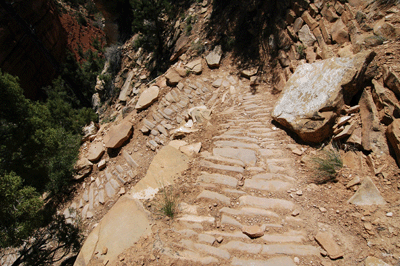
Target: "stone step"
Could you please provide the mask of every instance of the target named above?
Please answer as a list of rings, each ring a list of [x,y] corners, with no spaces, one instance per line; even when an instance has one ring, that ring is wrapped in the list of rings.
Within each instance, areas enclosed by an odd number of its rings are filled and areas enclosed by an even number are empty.
[[[265,209],[280,209],[289,210],[287,211],[293,210],[294,206],[294,203],[290,201],[281,199],[269,198],[264,198],[245,195],[247,196],[242,196],[239,198],[240,206],[247,206]]]
[[[207,265],[212,264],[214,265],[218,263],[219,262],[218,259],[215,258],[210,256],[204,256],[198,253],[192,251],[186,250],[182,250],[184,251],[179,251],[177,256],[173,256],[173,258],[178,258],[176,259],[187,261],[191,261],[197,263],[199,263],[203,265]]]
[[[244,207],[240,209],[233,209],[228,207],[224,207],[220,209],[220,212],[223,213],[235,216],[235,215],[254,216],[263,216],[275,218],[279,218],[279,215],[274,212],[267,210],[257,208],[245,207]]]
[[[272,258],[265,260],[258,260],[244,259],[236,257],[232,259],[231,265],[238,266],[250,266],[248,265],[255,266],[296,266],[296,265],[292,259],[293,258],[287,257],[278,257]]]
[[[235,226],[239,228],[242,228],[242,224],[234,218],[230,216],[223,214],[221,217],[221,225],[224,225]]]
[[[263,247],[263,245],[259,244],[253,244],[245,243],[241,241],[231,241],[226,244],[220,246],[221,249],[225,249],[232,252],[238,252],[252,254],[259,254],[261,251]]]
[[[229,141],[217,141],[213,143],[215,144],[213,145],[217,146],[222,147],[233,147],[242,148],[255,149],[259,149],[260,147],[258,145],[254,144],[245,143],[241,142]]]
[[[276,234],[265,234],[265,235],[261,237],[264,241],[269,242],[277,242],[281,243],[288,242],[295,242],[300,243],[305,241],[306,237],[306,233],[301,231],[297,231],[291,230],[289,231],[284,233]]]
[[[259,149],[259,151],[261,155],[261,156],[268,157],[278,157],[284,155],[284,152],[280,149]]]
[[[207,190],[203,190],[197,197],[197,199],[202,199],[202,198],[211,200],[215,201],[219,201],[225,204],[229,205],[230,203],[230,198],[224,195],[220,194],[219,193]]]
[[[274,180],[254,179],[246,179],[244,184],[244,188],[252,189],[256,189],[260,190],[273,192],[280,191],[288,189],[291,185],[291,183],[286,182],[278,180]]]
[[[184,215],[181,217],[177,218],[177,220],[182,221],[198,223],[206,222],[209,223],[213,223],[215,222],[215,218],[211,216],[206,216],[188,215]]]
[[[211,174],[204,172],[203,171],[202,175],[197,178],[197,182],[204,182],[208,183],[219,184],[228,186],[232,187],[236,187],[237,185],[238,180],[235,178],[230,176],[218,174]]]
[[[239,173],[243,173],[244,172],[244,168],[242,167],[232,166],[216,164],[206,161],[204,161],[204,160],[200,162],[200,165],[203,167],[211,168],[213,169],[226,171],[230,171]]]
[[[259,140],[254,138],[248,137],[237,136],[233,135],[224,134],[222,135],[213,137],[213,139],[218,139],[216,140],[223,139],[230,139],[241,140],[254,143],[258,143],[259,141]]]
[[[209,254],[222,259],[229,260],[230,258],[230,253],[227,251],[223,249],[203,244],[196,243],[190,240],[185,240],[185,239],[180,241],[180,245],[191,250],[198,251]]]
[[[278,179],[282,180],[295,181],[295,178],[285,175],[281,174],[267,173],[259,173],[261,174],[254,175],[253,174],[252,179],[260,179],[267,180]]]
[[[318,247],[309,245],[289,244],[272,244],[268,245],[264,245],[262,249],[261,254],[273,255],[276,254],[292,255],[301,256],[320,256],[320,251],[322,250]]]
[[[243,167],[245,167],[245,163],[239,160],[235,159],[231,159],[224,157],[216,155],[202,155],[203,158],[210,161],[219,161],[216,163],[223,163],[231,165],[235,165]]]
[[[247,149],[243,149],[239,148],[240,149],[230,148],[214,148],[213,150],[213,154],[216,155],[233,159],[236,159],[241,161],[247,165],[253,166],[256,164],[257,160],[256,154],[254,150]]]

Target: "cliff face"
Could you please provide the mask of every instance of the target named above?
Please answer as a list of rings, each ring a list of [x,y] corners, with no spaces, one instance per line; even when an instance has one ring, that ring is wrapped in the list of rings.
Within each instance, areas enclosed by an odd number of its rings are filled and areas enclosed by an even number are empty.
[[[22,0],[16,0],[9,4],[5,1],[0,1],[0,68],[5,72],[18,76],[28,98],[34,99],[39,97],[38,90],[42,87],[50,84],[51,80],[55,78],[58,72],[59,64],[63,59],[66,51],[68,36],[60,21],[58,12],[52,0],[34,0],[30,1]]]

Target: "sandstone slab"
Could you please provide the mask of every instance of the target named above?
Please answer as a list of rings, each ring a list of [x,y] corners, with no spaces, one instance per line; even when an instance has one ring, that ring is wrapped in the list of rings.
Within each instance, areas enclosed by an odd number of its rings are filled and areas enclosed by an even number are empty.
[[[179,147],[179,150],[188,156],[191,156],[195,154],[199,153],[199,152],[201,148],[201,142],[197,142],[199,143],[196,143]]]
[[[158,86],[151,86],[151,87],[147,89],[141,94],[135,107],[136,109],[140,110],[144,109],[148,107],[158,98],[159,92],[160,91]]]
[[[326,251],[331,259],[337,259],[341,257],[343,257],[344,253],[335,241],[330,233],[326,232],[318,232],[318,233],[315,237],[315,239]]]
[[[132,124],[128,121],[124,121],[118,125],[112,127],[106,136],[104,137],[105,147],[113,149],[121,147],[125,141],[129,139],[133,132],[133,128]]]
[[[169,69],[165,76],[165,77],[167,81],[167,84],[171,86],[176,86],[182,79],[181,75],[174,69]]]
[[[92,161],[93,162],[98,161],[104,153],[105,151],[104,147],[102,142],[96,142],[91,144],[89,149],[88,156],[87,155],[88,160]]]
[[[379,191],[375,185],[370,178],[366,177],[365,177],[361,185],[357,191],[348,201],[350,203],[363,206],[364,205],[382,205],[386,204],[386,202],[381,195]]]
[[[76,170],[76,176],[75,174],[74,179],[78,180],[84,177],[85,177],[91,173],[93,166],[93,165],[88,159],[84,158],[82,158],[77,161],[74,167],[75,172]]]
[[[365,261],[365,266],[389,266],[391,265],[384,262],[384,261],[375,257],[369,256],[368,256]]]
[[[129,72],[127,79],[126,79],[124,84],[122,88],[121,89],[119,96],[119,101],[124,102],[125,102],[128,100],[128,96],[131,92],[132,88],[131,84],[133,76],[134,76],[134,71],[130,71],[132,72]]]
[[[273,119],[292,130],[302,139],[307,142],[320,142],[331,135],[332,131],[332,127],[338,111],[346,99],[351,99],[354,94],[358,91],[357,83],[361,81],[368,65],[376,54],[370,51],[366,51],[351,58],[332,58],[311,64],[304,64],[298,67],[285,86],[284,92],[280,97],[275,105],[272,115]]]
[[[225,148],[214,148],[213,150],[213,154],[216,155],[229,158],[236,159],[237,159],[248,165],[254,166],[256,163],[257,159],[256,154],[254,150],[246,149]]]
[[[146,176],[142,179],[131,189],[131,193],[134,198],[141,199],[148,199],[153,197],[158,191],[158,190],[164,186],[167,186],[173,183],[176,176],[188,168],[188,157],[175,148],[171,146],[166,146],[161,149],[153,159],[147,171]]]
[[[312,32],[311,31],[308,25],[304,25],[298,32],[299,38],[304,45],[309,46],[313,46],[313,45],[316,41],[316,39]]]
[[[112,266],[117,262],[117,257],[121,252],[135,244],[135,242],[139,240],[141,236],[151,233],[150,220],[149,215],[140,202],[137,200],[125,196],[120,198],[89,235],[84,244],[75,262],[74,266],[83,266],[90,265],[92,259],[95,260],[94,256],[101,254],[100,258],[104,261],[109,261]],[[107,247],[107,251],[106,254],[102,254],[103,247]]]

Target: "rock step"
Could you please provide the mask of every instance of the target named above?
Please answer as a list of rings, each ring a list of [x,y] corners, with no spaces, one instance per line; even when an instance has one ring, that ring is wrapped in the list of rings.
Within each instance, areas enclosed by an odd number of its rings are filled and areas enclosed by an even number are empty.
[[[243,207],[240,209],[233,209],[228,207],[224,207],[219,210],[222,213],[228,214],[234,216],[242,215],[245,216],[263,216],[271,218],[279,218],[279,215],[276,213],[272,211],[263,209],[247,207]]]
[[[259,140],[254,138],[248,137],[236,136],[234,135],[224,134],[222,135],[213,137],[213,139],[229,139],[242,140],[250,142],[257,143],[259,142]]]
[[[283,155],[285,153],[280,149],[259,149],[259,153],[260,151],[261,156],[268,157],[278,157]]]
[[[194,251],[198,251],[217,257],[222,259],[229,260],[231,256],[229,252],[225,249],[223,249],[203,244],[196,243],[190,240],[188,240],[184,239],[180,241],[180,245],[190,250]]]
[[[192,251],[186,250],[182,250],[184,251],[179,251],[177,256],[173,256],[169,255],[170,256],[173,258],[174,258],[185,261],[189,261],[202,264],[203,265],[213,264],[217,264],[219,262],[218,259],[215,258],[210,256],[204,256],[198,253]]]
[[[237,252],[255,254],[275,255],[278,254],[304,256],[319,256],[321,250],[317,247],[309,245],[291,244],[271,244],[267,245],[257,244],[253,244],[245,243],[241,241],[231,241],[226,244],[220,246],[221,249],[225,249],[232,252]]]
[[[239,148],[238,149],[234,148],[214,148],[213,150],[213,154],[215,155],[224,157],[232,159],[236,159],[241,161],[247,165],[251,166],[255,166],[255,165],[257,161],[256,153],[254,150]]]
[[[265,180],[278,179],[282,180],[295,181],[295,177],[294,179],[293,177],[281,174],[267,173],[261,173],[252,176],[252,179],[261,179]]]
[[[244,168],[242,167],[232,166],[216,164],[212,163],[213,162],[205,161],[204,160],[200,162],[200,166],[208,168],[217,169],[215,170],[230,171],[239,173],[243,173],[244,172]]]
[[[256,189],[260,190],[273,192],[280,191],[288,189],[291,185],[291,183],[283,181],[278,180],[274,180],[254,179],[246,179],[244,184],[244,188],[252,189]]]
[[[254,260],[248,259],[248,260],[240,258],[236,258],[236,257],[232,259],[231,265],[238,266],[289,266],[296,266],[296,265],[293,260],[289,257],[284,257],[280,256],[280,257],[271,258],[266,260]]]
[[[201,182],[217,184],[226,185],[226,186],[235,187],[237,186],[238,180],[235,178],[230,176],[217,174],[211,174],[204,172],[203,171],[202,175],[197,178],[197,182]]]
[[[244,148],[253,149],[257,149],[261,148],[257,145],[255,144],[250,144],[241,142],[229,141],[217,141],[213,143],[215,144],[213,145],[217,146],[222,147],[229,147]]]
[[[181,217],[177,218],[177,220],[186,222],[203,223],[201,222],[213,223],[215,222],[215,218],[211,216],[206,216],[188,215],[184,215]]]
[[[243,167],[245,166],[245,163],[239,160],[235,159],[231,159],[224,157],[216,155],[202,155],[203,158],[210,161],[217,161],[228,164],[231,164]]]
[[[245,195],[239,198],[240,206],[247,206],[265,209],[278,209],[285,210],[289,211],[294,209],[294,203],[290,201],[282,199],[269,198],[265,198]]]
[[[197,199],[206,199],[214,201],[218,201],[223,203],[227,205],[231,204],[230,203],[230,198],[224,195],[220,194],[219,193],[207,190],[203,190],[197,197]]]

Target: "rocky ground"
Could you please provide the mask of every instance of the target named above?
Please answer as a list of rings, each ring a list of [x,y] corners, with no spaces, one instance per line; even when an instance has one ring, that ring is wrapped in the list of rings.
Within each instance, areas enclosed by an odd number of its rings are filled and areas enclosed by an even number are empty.
[[[396,265],[400,259],[398,235],[400,227],[399,172],[394,152],[385,151],[389,146],[383,133],[384,142],[371,144],[375,148],[383,148],[366,152],[361,133],[366,131],[365,109],[360,96],[351,104],[343,107],[337,120],[333,137],[339,140],[346,131],[348,135],[338,142],[343,165],[334,182],[319,184],[312,157],[321,157],[323,148],[332,144],[327,142],[310,145],[272,119],[271,113],[285,91],[281,92],[296,68],[306,62],[312,63],[334,56],[347,57],[370,48],[377,53],[366,74],[375,77],[376,82],[371,90],[372,105],[377,105],[376,118],[380,123],[375,132],[385,132],[388,124],[385,119],[397,119],[392,107],[386,117],[379,106],[379,84],[388,95],[391,85],[389,72],[396,76],[399,70],[398,43],[388,37],[382,43],[371,31],[380,31],[374,27],[382,17],[395,28],[399,21],[396,6],[389,9],[377,9],[362,2],[342,5],[335,3],[320,5],[315,1],[307,11],[295,9],[288,13],[288,26],[284,36],[291,45],[291,49],[279,53],[278,66],[264,71],[277,74],[277,79],[257,73],[257,69],[238,69],[229,55],[224,55],[217,47],[203,56],[197,56],[189,48],[165,74],[146,84],[146,70],[140,67],[150,58],[141,51],[132,51],[129,42],[124,46],[126,56],[124,60],[125,67],[116,81],[122,89],[117,102],[103,113],[103,122],[97,132],[89,137],[82,147],[79,177],[83,180],[62,212],[72,222],[79,222],[88,236],[75,265],[234,265]],[[166,195],[170,195],[178,206],[175,218],[170,218],[159,212]],[[191,9],[200,12],[198,31],[210,11],[206,2]],[[305,59],[300,59],[294,38],[299,38],[297,45],[312,42],[305,50]],[[358,31],[351,31],[351,24],[337,23],[338,19],[357,24]],[[366,19],[357,19],[359,10],[363,10]],[[327,40],[323,29],[326,22],[329,33]]]

